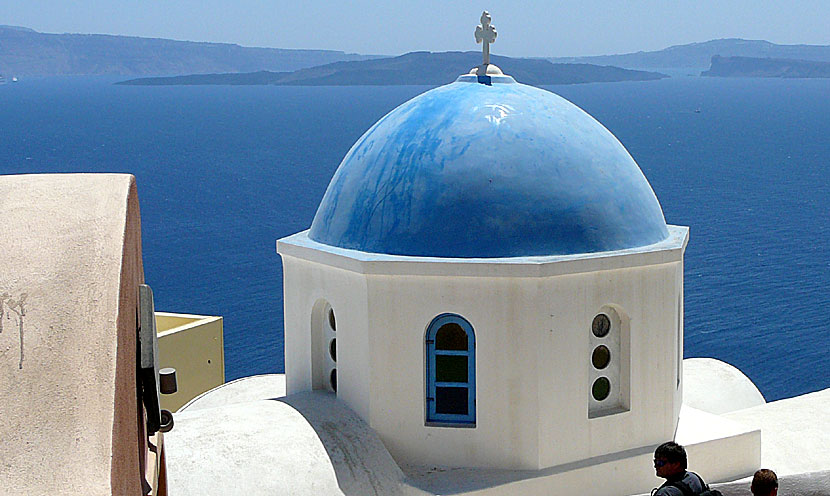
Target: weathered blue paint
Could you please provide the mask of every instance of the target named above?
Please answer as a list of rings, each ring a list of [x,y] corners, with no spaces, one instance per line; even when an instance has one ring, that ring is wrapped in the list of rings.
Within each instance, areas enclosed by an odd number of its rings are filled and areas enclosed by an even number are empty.
[[[492,85],[478,84],[475,77],[463,76],[454,83],[434,89],[408,101],[382,118],[355,143],[338,168],[321,202],[308,235],[317,242],[360,251],[398,255],[475,258],[571,254],[625,249],[656,243],[669,237],[659,201],[639,168],[620,142],[602,125],[578,107],[551,92],[514,82],[510,77],[492,77]]]

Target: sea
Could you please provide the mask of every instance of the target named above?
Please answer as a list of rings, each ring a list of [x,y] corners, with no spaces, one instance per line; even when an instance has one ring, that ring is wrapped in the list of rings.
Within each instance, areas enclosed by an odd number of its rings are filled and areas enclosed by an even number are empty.
[[[0,86],[0,174],[87,172],[130,173],[136,175],[141,211],[145,279],[154,289],[156,310],[224,316],[226,379],[284,370],[281,260],[274,247],[277,239],[308,228],[331,176],[354,141],[385,113],[431,87],[121,86],[112,77],[32,78]],[[685,262],[685,357],[714,357],[742,369],[770,401],[830,387],[830,175],[830,79],[727,79],[680,76],[657,81],[546,86],[591,113],[619,138],[639,164],[660,200],[667,222],[691,227]]]

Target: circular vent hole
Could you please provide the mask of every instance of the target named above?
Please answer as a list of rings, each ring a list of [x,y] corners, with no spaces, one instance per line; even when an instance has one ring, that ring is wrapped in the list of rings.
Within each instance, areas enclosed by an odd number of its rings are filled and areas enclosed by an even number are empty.
[[[605,337],[609,333],[611,325],[610,320],[608,316],[604,314],[599,314],[593,319],[592,326],[592,331],[595,336],[599,338]]]
[[[605,345],[600,345],[593,350],[592,357],[592,363],[595,368],[599,370],[603,369],[608,366],[611,356],[610,351]]]
[[[336,324],[335,315],[333,311],[334,310],[330,308],[328,314],[328,320],[330,327],[332,331],[336,331]]]
[[[602,401],[609,397],[611,387],[610,382],[606,377],[600,377],[593,382],[592,389],[592,394],[593,398],[597,401]]]
[[[333,391],[337,393],[337,370],[333,368],[330,374],[330,385]]]

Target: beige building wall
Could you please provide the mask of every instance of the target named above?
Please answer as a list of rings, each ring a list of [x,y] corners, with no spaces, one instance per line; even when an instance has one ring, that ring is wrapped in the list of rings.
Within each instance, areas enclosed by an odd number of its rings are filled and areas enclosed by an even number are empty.
[[[136,389],[137,285],[143,282],[139,209],[134,177],[127,175],[105,174],[0,176],[0,296],[2,307],[0,338],[0,432],[0,487],[5,495],[141,494],[141,479],[148,452]]]

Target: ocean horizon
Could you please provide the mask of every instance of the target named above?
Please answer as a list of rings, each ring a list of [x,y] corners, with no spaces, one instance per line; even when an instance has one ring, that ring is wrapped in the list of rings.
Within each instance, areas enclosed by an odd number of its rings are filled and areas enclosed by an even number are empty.
[[[385,113],[431,86],[345,87],[245,86],[117,86],[113,77],[30,78],[0,88],[0,174],[91,172],[130,173],[136,175],[141,209],[145,281],[154,288],[156,310],[224,316],[226,379],[284,371],[281,261],[275,250],[275,240],[308,228],[334,170],[356,139]],[[668,223],[691,227],[685,262],[685,357],[715,357],[741,369],[770,401],[830,387],[830,381],[819,371],[830,368],[830,327],[825,316],[830,304],[830,147],[830,79],[738,79],[677,77],[656,81],[544,86],[586,110],[616,135],[638,163],[656,193]]]

